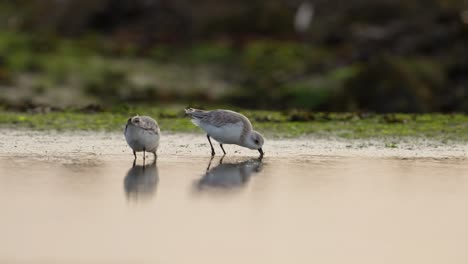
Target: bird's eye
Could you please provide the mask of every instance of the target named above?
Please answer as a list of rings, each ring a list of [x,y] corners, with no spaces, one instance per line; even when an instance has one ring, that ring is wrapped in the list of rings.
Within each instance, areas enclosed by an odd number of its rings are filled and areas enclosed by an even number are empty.
[[[259,144],[259,142],[256,138],[256,140],[254,140],[255,144]]]
[[[139,119],[134,119],[135,124],[136,123],[139,123]]]

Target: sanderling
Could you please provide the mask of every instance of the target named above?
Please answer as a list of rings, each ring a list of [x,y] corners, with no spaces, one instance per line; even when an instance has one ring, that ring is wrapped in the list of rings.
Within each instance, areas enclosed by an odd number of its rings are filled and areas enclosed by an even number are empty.
[[[264,154],[262,148],[264,141],[263,136],[258,132],[253,130],[250,122],[243,114],[228,110],[219,110],[207,111],[190,108],[185,110],[185,113],[191,117],[193,123],[203,129],[207,133],[207,137],[211,147],[212,156],[214,156],[215,152],[212,144],[210,138],[211,137],[220,143],[220,146],[224,154],[226,154],[222,144],[234,144],[249,148],[258,150],[262,159]]]
[[[135,116],[128,119],[125,129],[124,134],[128,145],[132,148],[135,159],[137,159],[136,152],[140,152],[143,151],[143,159],[145,162],[145,151],[154,153],[154,157],[156,160],[156,152],[159,145],[160,133],[160,128],[155,120],[148,116]]]

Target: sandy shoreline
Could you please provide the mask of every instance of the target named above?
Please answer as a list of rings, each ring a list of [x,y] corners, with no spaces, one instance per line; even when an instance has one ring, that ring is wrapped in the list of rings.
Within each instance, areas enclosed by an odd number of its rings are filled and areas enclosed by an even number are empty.
[[[309,156],[377,157],[416,158],[449,158],[466,159],[468,152],[468,144],[452,142],[445,143],[421,139],[415,139],[402,141],[385,139],[362,140],[328,139],[309,137],[290,139],[267,139],[264,149],[266,153],[265,157],[289,158],[298,159]],[[28,157],[41,160],[46,159],[58,160],[96,158],[104,160],[131,157],[131,152],[126,143],[122,134],[113,132],[88,132],[84,131],[74,132],[39,131],[14,130],[9,129],[0,129],[0,157]],[[190,134],[182,133],[163,134],[158,154],[160,158],[192,156],[209,157],[210,152],[206,137],[201,133]],[[228,156],[253,157],[259,154],[255,151],[227,144],[226,149]],[[221,153],[220,148],[216,147],[217,154]]]

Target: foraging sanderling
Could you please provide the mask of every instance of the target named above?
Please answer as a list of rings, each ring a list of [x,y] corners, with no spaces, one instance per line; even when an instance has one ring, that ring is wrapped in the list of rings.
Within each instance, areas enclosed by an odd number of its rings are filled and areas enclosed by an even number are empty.
[[[137,159],[136,152],[140,152],[143,151],[143,160],[145,160],[145,152],[149,152],[153,153],[155,160],[157,155],[156,152],[159,145],[160,135],[160,128],[155,120],[148,116],[135,116],[128,119],[125,129],[124,134],[128,145],[132,148],[135,159]]]
[[[185,110],[185,113],[191,117],[193,123],[203,129],[207,133],[207,137],[211,147],[211,153],[214,157],[215,152],[212,144],[210,138],[211,137],[220,143],[220,146],[224,154],[226,154],[222,144],[236,144],[251,149],[258,149],[261,159],[264,154],[262,148],[264,141],[263,135],[253,130],[250,122],[243,114],[228,110],[219,110],[207,111],[190,108]]]

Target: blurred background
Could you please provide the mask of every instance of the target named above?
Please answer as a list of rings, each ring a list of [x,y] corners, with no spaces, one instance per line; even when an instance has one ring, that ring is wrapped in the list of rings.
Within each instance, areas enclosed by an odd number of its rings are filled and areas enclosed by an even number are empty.
[[[167,104],[189,104],[193,106],[232,106],[253,109],[298,109],[312,111],[431,112],[468,112],[468,0],[317,0],[313,1],[289,0],[196,0],[0,0],[0,105],[6,109],[22,110],[37,106],[46,106],[52,109],[81,108],[104,108],[111,105],[140,104],[162,105]]]

